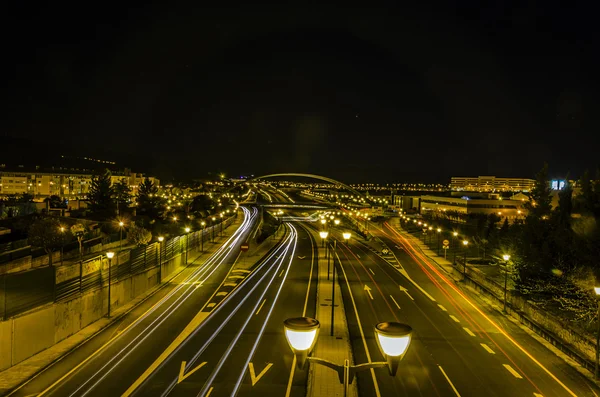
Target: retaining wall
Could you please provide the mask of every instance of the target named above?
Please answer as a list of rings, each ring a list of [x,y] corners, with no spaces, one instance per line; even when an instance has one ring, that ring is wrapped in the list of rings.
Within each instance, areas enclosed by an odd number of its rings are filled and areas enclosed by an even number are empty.
[[[83,328],[107,315],[108,307],[108,284],[102,288],[88,292],[71,300],[47,305],[7,320],[0,323],[0,370],[6,369],[63,340],[79,331]],[[158,268],[153,268],[125,278],[113,283],[111,287],[111,312],[117,309],[158,284]],[[162,278],[167,277],[184,265],[185,253],[162,264]],[[100,267],[107,271],[108,261],[97,260],[86,263],[84,273],[96,270]],[[57,274],[57,282],[64,278],[68,279],[71,272],[79,272],[79,265],[75,266],[64,266]],[[190,250],[188,257],[196,255],[196,250]],[[120,257],[124,261],[129,258]]]

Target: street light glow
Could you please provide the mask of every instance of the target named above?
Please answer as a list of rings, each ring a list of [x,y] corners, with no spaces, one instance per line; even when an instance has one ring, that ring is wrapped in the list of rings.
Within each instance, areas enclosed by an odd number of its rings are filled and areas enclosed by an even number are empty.
[[[163,236],[159,236],[158,239],[159,243],[160,242],[164,241],[164,237]]]
[[[463,245],[466,246],[468,245],[468,241],[467,240],[463,240]]]
[[[386,356],[397,357],[402,356],[406,352],[411,341],[412,329],[409,325],[395,322],[383,322],[376,325],[375,330],[378,338],[378,342],[381,349]]]
[[[509,261],[511,256],[508,254],[504,254],[503,257],[504,261],[508,262]]]
[[[596,287],[594,288],[596,295],[600,296],[600,287]]]
[[[115,253],[111,251],[110,251],[106,253],[106,255],[108,259],[112,259],[114,257]]]
[[[185,229],[186,233],[189,233],[191,229],[190,227],[186,227]]]
[[[328,236],[328,232],[326,231],[323,231],[319,232],[319,234],[322,239],[326,239]]]

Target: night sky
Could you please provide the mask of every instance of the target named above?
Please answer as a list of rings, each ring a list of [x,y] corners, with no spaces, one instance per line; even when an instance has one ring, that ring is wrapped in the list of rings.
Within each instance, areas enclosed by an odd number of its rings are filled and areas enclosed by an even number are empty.
[[[532,177],[546,160],[553,175],[578,177],[585,168],[595,169],[598,164],[599,106],[597,13],[590,7],[575,7],[573,2],[487,2],[459,1],[460,5],[394,7],[389,5],[338,8],[299,2],[283,6],[244,5],[225,8],[192,8],[171,2],[127,8],[88,2],[76,4],[15,2],[6,11],[3,57],[8,82],[3,89],[7,111],[0,121],[0,161],[42,162],[63,153],[117,161],[118,165],[170,177],[184,178],[225,171],[229,175],[292,172],[317,173],[350,182],[448,182],[450,176],[486,175]]]

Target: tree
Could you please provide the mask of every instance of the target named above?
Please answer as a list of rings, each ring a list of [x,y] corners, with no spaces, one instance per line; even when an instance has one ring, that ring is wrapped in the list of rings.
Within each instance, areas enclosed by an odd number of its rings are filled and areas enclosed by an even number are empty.
[[[59,248],[64,244],[65,234],[61,230],[60,222],[56,218],[46,217],[47,218],[42,218],[34,222],[29,229],[28,236],[29,243],[33,246],[43,248],[49,257],[49,264],[52,265],[52,253],[55,249]]]
[[[70,229],[71,234],[76,237],[79,245],[79,252],[80,260],[82,260],[83,254],[83,250],[82,243],[87,229],[85,225],[81,223],[77,223],[73,225],[72,225]]]
[[[142,224],[146,219],[150,225],[163,217],[164,209],[163,200],[158,195],[158,189],[155,185],[149,178],[145,178],[145,180],[139,185],[137,199],[137,216],[142,217]]]
[[[117,217],[124,212],[129,206],[131,202],[131,189],[129,186],[129,184],[125,178],[122,178],[113,185],[113,197],[116,204]]]
[[[552,211],[551,202],[551,192],[548,177],[548,164],[544,163],[543,167],[538,173],[532,190],[530,196],[530,201],[525,204],[525,206],[528,211],[528,217],[532,217],[538,219],[547,219]]]
[[[111,186],[111,173],[107,168],[103,173],[93,177],[91,183],[87,201],[93,219],[100,220],[107,220],[113,218],[115,213],[115,203],[113,200],[113,190]]]
[[[152,233],[148,230],[142,227],[136,226],[137,225],[132,225],[129,230],[128,235],[128,240],[138,246],[147,245],[151,241],[152,237]]]

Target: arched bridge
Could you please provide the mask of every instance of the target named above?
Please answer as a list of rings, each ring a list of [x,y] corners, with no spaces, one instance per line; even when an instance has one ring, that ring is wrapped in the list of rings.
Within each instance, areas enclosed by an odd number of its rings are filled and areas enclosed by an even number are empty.
[[[258,180],[271,178],[276,177],[302,177],[320,180],[328,182],[336,185],[340,185],[354,194],[365,199],[366,201],[366,197],[355,189],[344,183],[330,178],[314,174],[296,173],[278,173],[276,174],[270,174],[252,178],[251,180]]]

